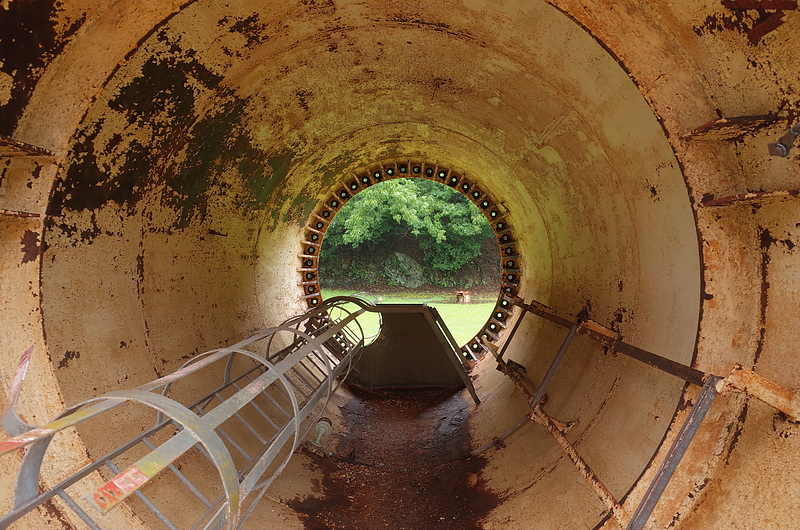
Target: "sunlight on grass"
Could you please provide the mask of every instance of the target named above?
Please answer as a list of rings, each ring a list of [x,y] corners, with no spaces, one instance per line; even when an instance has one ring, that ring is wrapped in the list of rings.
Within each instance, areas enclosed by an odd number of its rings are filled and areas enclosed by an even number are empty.
[[[467,304],[461,304],[455,303],[455,295],[448,292],[431,292],[420,291],[403,293],[360,293],[367,299],[375,303],[418,304],[427,302],[429,306],[436,307],[458,344],[462,345],[474,337],[490,317],[495,304],[495,299],[473,297],[473,303]],[[375,313],[367,313],[358,319],[364,329],[366,339],[377,335],[379,329],[380,316]],[[321,292],[324,299],[339,296],[349,296],[355,294],[352,290],[332,289],[323,288]]]

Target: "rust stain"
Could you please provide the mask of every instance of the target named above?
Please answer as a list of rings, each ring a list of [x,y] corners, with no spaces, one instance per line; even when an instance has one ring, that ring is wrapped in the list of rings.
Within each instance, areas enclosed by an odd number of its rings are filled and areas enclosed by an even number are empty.
[[[586,482],[619,523],[621,527],[625,527],[631,519],[629,515],[577,451],[567,438],[559,425],[537,405],[529,417],[534,421],[544,427],[551,433],[558,444],[563,450],[584,478]]]
[[[314,464],[323,474],[321,494],[292,501],[288,504],[302,514],[307,529],[419,528],[479,529],[478,519],[498,505],[498,498],[478,477],[485,463],[481,457],[469,456],[466,423],[466,403],[458,393],[410,390],[379,394],[351,388],[353,396],[341,410],[347,423],[347,431],[339,435],[338,447],[333,457],[316,459]]]
[[[39,244],[39,233],[30,230],[26,230],[23,235],[21,242],[23,255],[22,264],[28,263],[36,260],[40,252],[41,248]]]
[[[60,511],[52,499],[50,499],[42,504],[42,506],[47,515],[56,520],[60,523],[61,527],[67,530],[73,530],[74,527],[70,524],[68,520],[64,515],[62,511]]]
[[[68,368],[70,361],[74,359],[80,358],[80,353],[76,351],[67,350],[58,365],[58,368],[61,369]]]
[[[800,420],[800,396],[791,391],[760,375],[737,364],[732,371],[730,375],[718,384],[718,391],[725,392],[734,389],[742,391],[772,406],[796,421]]]
[[[69,21],[66,30],[59,30],[57,20],[58,11],[63,8],[60,1],[52,0],[30,0],[23,2],[9,2],[5,4],[0,17],[0,50],[8,51],[0,62],[0,71],[11,76],[14,80],[11,89],[11,100],[5,105],[0,105],[0,134],[11,137],[40,77],[50,63],[62,50],[68,41],[85,22],[85,16]]]
[[[742,345],[743,341],[748,338],[748,334],[744,328],[739,328],[736,334],[732,337],[731,342],[731,347],[734,349],[738,348]]]

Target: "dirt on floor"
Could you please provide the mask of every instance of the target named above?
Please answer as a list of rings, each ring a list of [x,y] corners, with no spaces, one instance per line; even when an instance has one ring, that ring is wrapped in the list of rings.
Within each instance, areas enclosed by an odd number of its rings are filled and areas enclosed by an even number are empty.
[[[466,422],[468,405],[461,396],[462,391],[442,390],[399,390],[375,392],[349,387],[352,396],[340,410],[347,421],[347,430],[339,435],[338,445],[334,455],[316,458],[316,464],[324,474],[321,495],[290,502],[290,506],[301,513],[308,530],[336,529],[480,529],[479,519],[497,505],[497,497],[485,488],[478,477],[485,460],[469,454]]]

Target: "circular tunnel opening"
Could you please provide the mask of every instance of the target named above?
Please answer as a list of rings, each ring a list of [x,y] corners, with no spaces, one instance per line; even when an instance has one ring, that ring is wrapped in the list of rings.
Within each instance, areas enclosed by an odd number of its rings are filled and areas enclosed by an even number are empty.
[[[501,294],[539,301],[563,315],[583,314],[635,344],[687,364],[692,360],[697,334],[701,276],[696,227],[683,176],[661,126],[627,73],[579,25],[541,1],[490,24],[461,9],[427,13],[436,25],[414,15],[389,17],[376,3],[357,7],[376,11],[371,19],[347,4],[339,13],[353,24],[342,36],[310,37],[305,22],[288,31],[293,41],[242,39],[241,55],[224,51],[237,42],[229,32],[231,18],[202,15],[210,3],[199,0],[174,17],[120,65],[91,104],[59,169],[42,234],[41,305],[55,388],[69,405],[88,395],[138,385],[178,368],[186,359],[320,304],[319,245],[334,215],[359,189],[407,174],[458,186],[493,224],[502,258]],[[681,402],[683,384],[578,337],[552,382],[547,412],[573,426],[569,436],[617,498],[623,499],[652,461]],[[544,431],[528,423],[500,448],[486,453],[487,465],[468,480],[500,494],[500,502],[485,517],[485,525],[592,526],[608,515]],[[471,447],[484,447],[530,412],[524,399],[492,362],[484,361],[472,372],[482,402],[465,421]],[[567,330],[527,315],[505,355],[524,368],[531,379],[541,381]],[[276,506],[311,496],[308,476],[320,481],[326,471],[302,455],[287,471],[275,493]],[[484,337],[501,343],[521,315],[505,298],[499,299],[485,326],[464,347],[480,355]],[[100,430],[81,434],[91,455],[120,440]],[[333,416],[334,433],[349,432],[346,420]],[[162,113],[150,113],[147,101],[166,102]],[[246,11],[254,6],[245,2],[224,9]],[[280,25],[251,27],[253,35]],[[191,35],[220,35],[191,41]]]
[[[515,297],[519,285],[522,260],[506,214],[491,194],[465,173],[437,163],[402,159],[378,162],[357,170],[333,188],[328,198],[318,203],[305,228],[301,243],[300,266],[302,296],[312,308],[323,299],[326,275],[334,276],[335,260],[347,260],[346,273],[373,277],[384,274],[389,282],[409,282],[411,289],[432,283],[447,286],[447,290],[438,290],[437,295],[395,297],[408,303],[431,303],[441,309],[465,355],[476,356],[485,354],[484,340],[494,344],[512,309],[506,297]],[[361,260],[350,251],[347,257],[334,255],[326,241],[340,246],[351,244],[353,252],[360,243],[378,238],[373,232],[382,232],[387,241],[396,242],[400,236],[413,232],[417,251],[428,266],[424,269],[408,255],[399,252],[389,244],[384,247],[385,256],[375,257],[376,248],[366,249],[370,255]],[[477,278],[457,279],[457,271],[480,255],[491,270]],[[494,302],[471,305],[480,301],[477,292],[473,298],[471,282],[482,283],[499,294]],[[442,296],[452,297],[457,304],[449,304]],[[360,193],[370,188],[367,201]],[[374,322],[370,320],[369,329],[376,331]],[[401,228],[406,234],[391,233]],[[495,244],[487,243],[491,233]]]

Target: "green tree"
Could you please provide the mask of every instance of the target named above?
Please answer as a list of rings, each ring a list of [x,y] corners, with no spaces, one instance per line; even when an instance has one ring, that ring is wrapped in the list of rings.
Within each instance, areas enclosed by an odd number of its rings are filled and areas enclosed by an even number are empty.
[[[457,271],[471,260],[480,255],[482,241],[493,236],[491,228],[479,209],[464,196],[451,188],[433,181],[422,179],[397,179],[375,185],[359,193],[341,208],[332,222],[325,237],[321,256],[322,260],[330,260],[356,249],[370,253],[393,246],[399,238],[413,238],[423,252],[425,263],[431,268],[447,273]]]

